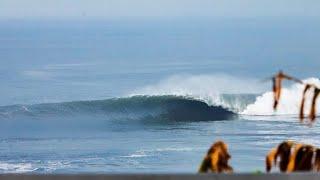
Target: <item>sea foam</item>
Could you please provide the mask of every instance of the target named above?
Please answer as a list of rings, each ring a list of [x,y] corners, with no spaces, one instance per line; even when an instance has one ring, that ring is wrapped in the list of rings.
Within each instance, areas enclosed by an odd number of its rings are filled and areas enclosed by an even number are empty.
[[[273,92],[271,91],[266,92],[260,96],[257,97],[255,103],[249,104],[241,114],[248,115],[297,115],[299,114],[302,95],[304,89],[304,85],[296,83],[288,87],[283,88],[278,108],[275,112],[273,109]],[[310,111],[311,105],[311,100],[313,95],[313,91],[309,91],[306,95],[305,108],[305,113],[307,116]],[[305,83],[309,83],[314,84],[320,87],[320,80],[316,78],[310,78],[303,80]],[[318,110],[320,107],[319,102],[317,105]]]

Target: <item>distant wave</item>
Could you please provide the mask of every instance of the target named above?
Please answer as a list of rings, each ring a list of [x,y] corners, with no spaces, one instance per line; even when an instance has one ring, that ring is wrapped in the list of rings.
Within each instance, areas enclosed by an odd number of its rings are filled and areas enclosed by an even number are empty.
[[[136,95],[120,98],[115,98],[102,100],[80,101],[41,104],[4,106],[0,107],[0,120],[2,120],[3,131],[10,129],[36,129],[42,132],[45,126],[47,131],[53,129],[75,129],[75,127],[90,129],[102,128],[117,129],[123,130],[124,127],[131,128],[140,128],[144,125],[165,124],[172,122],[188,122],[213,121],[237,119],[237,117],[248,119],[252,118],[256,120],[263,119],[273,120],[282,119],[295,119],[299,111],[300,102],[303,86],[299,84],[294,84],[283,89],[278,111],[274,112],[272,108],[273,95],[271,91],[266,92],[262,95],[252,94],[206,94],[207,90],[202,93],[197,93],[195,88],[191,93],[179,92],[174,89],[169,92],[174,95],[162,95],[167,92],[155,92],[155,88],[151,94],[159,93],[161,95]],[[307,98],[305,111],[306,115],[310,111],[311,98]],[[304,81],[320,85],[320,80],[315,78],[311,78]],[[306,95],[312,97],[312,92]],[[318,109],[320,109],[320,103],[318,103]]]
[[[264,118],[272,117],[272,119],[277,119],[277,116],[285,117],[290,119],[294,118],[298,114],[303,87],[301,84],[294,84],[283,89],[279,106],[278,111],[273,111],[272,107],[273,99],[272,91],[265,92],[261,95],[253,94],[194,94],[181,93],[173,91],[173,95],[162,95],[162,92],[157,95],[132,95],[128,97],[107,99],[105,100],[79,101],[41,104],[27,105],[20,105],[4,106],[0,107],[0,120],[11,119],[55,119],[68,118],[75,119],[88,116],[91,120],[96,117],[105,120],[136,120],[164,122],[168,121],[173,122],[185,122],[208,121],[213,121],[234,119],[238,114],[244,117],[251,116],[261,116]],[[309,92],[307,95],[305,114],[308,114],[311,102],[310,101],[313,93]],[[316,84],[320,86],[320,80],[316,78],[310,78],[303,81],[310,83]],[[316,105],[320,110],[320,102]]]
[[[62,117],[69,117],[71,118],[86,115],[91,117],[102,116],[106,119],[114,120],[119,119],[135,119],[144,120],[153,119],[173,121],[201,121],[222,120],[226,120],[234,117],[238,113],[229,108],[224,107],[220,104],[210,105],[201,100],[198,100],[190,97],[174,96],[131,96],[133,97],[106,99],[108,100],[80,101],[55,103],[28,105],[17,105],[0,107],[0,119],[17,119],[21,118],[26,119],[44,119]],[[238,95],[224,95],[224,103],[233,103],[241,97]]]
[[[233,119],[239,115],[244,117],[253,116],[263,116],[260,118],[266,118],[271,117],[274,119],[285,117],[289,119],[295,118],[299,111],[300,104],[303,88],[302,84],[293,84],[283,89],[279,106],[278,111],[273,111],[272,107],[273,99],[272,90],[259,95],[255,94],[216,94],[196,93],[196,89],[190,93],[180,92],[175,89],[167,92],[154,92],[156,88],[148,89],[150,95],[132,95],[127,97],[102,100],[82,101],[26,105],[20,105],[4,106],[0,107],[0,120],[9,119],[48,119],[67,118],[76,119],[80,117],[89,116],[91,120],[94,116],[104,120],[144,120],[148,121],[157,120],[162,122],[169,121],[173,122],[186,121],[192,122],[201,121],[212,121]],[[307,95],[305,114],[309,114],[311,99],[313,92],[309,92]],[[320,86],[320,80],[316,78],[310,78],[303,81]],[[317,109],[320,109],[320,103],[317,103]],[[163,95],[161,94],[172,93],[172,95]],[[158,93],[160,95],[153,95]]]
[[[20,105],[4,106],[0,107],[0,119],[21,119],[25,120],[40,119],[40,120],[47,119],[61,120],[65,119],[80,120],[93,119],[97,117],[104,122],[108,120],[118,120],[117,122],[125,120],[158,120],[162,122],[169,121],[208,121],[227,120],[233,118],[246,109],[248,105],[254,103],[258,94],[253,94],[262,89],[255,79],[247,79],[233,77],[225,75],[178,75],[167,78],[155,84],[139,88],[135,90],[125,97],[100,100],[80,101],[40,104],[28,105]],[[245,92],[252,94],[243,94]]]

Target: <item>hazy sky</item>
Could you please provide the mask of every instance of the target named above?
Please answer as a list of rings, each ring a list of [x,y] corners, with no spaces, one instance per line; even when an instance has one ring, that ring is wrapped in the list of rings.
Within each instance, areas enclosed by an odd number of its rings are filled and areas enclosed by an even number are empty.
[[[0,0],[0,19],[44,19],[51,18],[55,19],[64,18],[100,18],[104,19],[127,18],[163,18],[186,17],[289,17],[316,17],[320,15],[320,0]]]

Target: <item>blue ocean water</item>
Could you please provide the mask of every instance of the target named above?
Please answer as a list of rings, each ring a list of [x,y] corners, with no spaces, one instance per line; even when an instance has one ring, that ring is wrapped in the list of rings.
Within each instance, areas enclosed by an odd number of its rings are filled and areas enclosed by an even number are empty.
[[[261,81],[280,69],[304,79],[317,76],[319,65],[320,25],[317,20],[293,19],[276,20],[272,19],[222,19],[210,20],[107,21],[0,21],[0,122],[0,173],[72,173],[169,172],[196,172],[205,152],[214,141],[220,139],[228,143],[232,155],[231,164],[237,172],[251,172],[264,169],[264,156],[271,148],[283,140],[291,139],[320,145],[319,136],[319,126],[316,122],[312,127],[299,123],[296,117],[297,109],[295,98],[300,95],[299,87],[288,85],[289,96],[283,100],[278,113],[271,112],[270,83]],[[319,84],[317,77],[312,80]]]

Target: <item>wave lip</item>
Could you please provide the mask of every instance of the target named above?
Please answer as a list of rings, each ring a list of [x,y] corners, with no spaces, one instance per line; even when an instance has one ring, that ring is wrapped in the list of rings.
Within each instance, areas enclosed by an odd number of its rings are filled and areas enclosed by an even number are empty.
[[[0,107],[0,119],[17,119],[21,118],[36,119],[58,118],[61,117],[75,118],[84,115],[92,117],[96,117],[97,116],[102,117],[107,120],[121,120],[125,119],[130,120],[144,120],[193,121],[227,120],[232,118],[237,114],[221,106],[209,105],[205,102],[187,97],[177,96],[132,96],[134,97],[118,98],[104,100],[84,101],[67,102],[29,105],[22,105],[6,106]]]
[[[223,106],[210,106],[204,102],[192,99],[179,98],[177,99],[172,99],[166,102],[165,105],[166,113],[162,114],[161,117],[162,115],[165,119],[172,120],[188,120],[192,121],[195,120],[200,121],[221,120],[227,120],[235,116],[235,113],[222,107]]]

